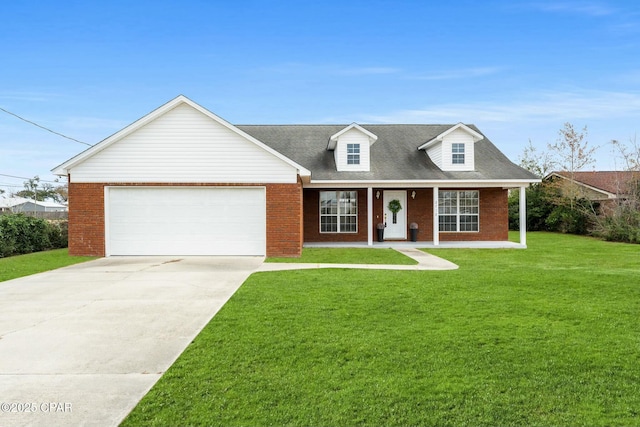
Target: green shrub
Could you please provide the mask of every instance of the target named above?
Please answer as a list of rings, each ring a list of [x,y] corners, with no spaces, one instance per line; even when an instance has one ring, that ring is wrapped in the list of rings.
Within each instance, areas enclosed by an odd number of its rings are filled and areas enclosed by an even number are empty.
[[[623,242],[630,243],[640,244],[640,212],[630,207],[621,207],[612,214],[606,217],[597,225],[599,225],[594,233],[597,236],[609,241]]]
[[[557,206],[550,214],[546,221],[547,226],[549,230],[563,233],[576,234],[582,235],[587,234],[587,223],[582,214],[576,210],[563,206]]]
[[[0,257],[4,257],[35,252],[57,248],[67,247],[67,238],[66,225],[48,223],[47,221],[22,214],[12,214],[0,216]]]
[[[550,192],[554,189],[541,184],[532,185],[526,189],[526,206],[527,222],[526,226],[528,231],[549,231],[546,220],[555,206],[553,202],[553,194]],[[510,192],[508,200],[509,222],[509,230],[519,230],[520,226],[519,221],[519,190],[515,190]]]
[[[58,221],[54,222],[48,222],[49,227],[48,228],[49,238],[52,248],[64,248],[68,246],[68,221]]]

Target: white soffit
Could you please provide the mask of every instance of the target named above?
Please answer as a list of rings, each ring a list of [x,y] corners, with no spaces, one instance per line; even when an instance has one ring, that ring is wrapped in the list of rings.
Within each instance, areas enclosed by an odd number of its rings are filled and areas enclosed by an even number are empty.
[[[484,136],[463,123],[458,123],[440,134],[434,138],[418,147],[418,150],[422,150],[428,148],[433,145],[440,142],[448,135],[456,130],[460,129],[472,136],[474,143],[484,138]]]
[[[369,140],[369,145],[373,145],[378,138],[375,134],[365,129],[356,123],[352,123],[352,124],[346,127],[340,131],[330,137],[328,145],[326,150],[334,150],[336,146],[338,140],[340,136],[352,129],[355,129],[361,132],[367,136]]]

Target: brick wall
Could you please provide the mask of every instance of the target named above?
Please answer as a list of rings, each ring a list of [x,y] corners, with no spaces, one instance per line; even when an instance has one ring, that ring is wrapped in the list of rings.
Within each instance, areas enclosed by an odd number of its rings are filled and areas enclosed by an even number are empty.
[[[68,223],[69,249],[70,255],[79,256],[85,255],[92,256],[105,256],[104,189],[104,184],[86,183],[70,183],[68,190],[69,224]]]
[[[309,189],[304,190],[304,241],[309,242],[367,242],[367,191],[363,189],[358,190],[358,225],[356,233],[320,233],[320,225],[319,190]],[[336,191],[336,189],[328,189],[325,191]]]
[[[69,254],[76,255],[105,256],[105,231],[104,186],[111,186],[243,186],[266,186],[267,232],[267,256],[300,256],[302,247],[302,190],[301,183],[291,184],[195,184],[119,183],[115,184],[103,183],[69,183]]]
[[[413,222],[418,223],[418,241],[433,241],[433,189],[409,189],[407,196],[407,228]],[[416,195],[414,199],[410,198],[413,191],[415,191]],[[408,230],[406,235],[410,237],[410,231]]]
[[[440,232],[440,241],[503,241],[508,239],[508,214],[507,191],[499,188],[479,189],[480,205],[480,232]],[[319,233],[319,190],[307,189],[304,193],[304,242],[367,242],[367,191],[363,189],[358,190],[358,233]],[[418,223],[418,241],[433,241],[433,189],[412,189],[407,190],[407,236],[410,236],[409,225],[413,222]],[[372,229],[374,242],[377,238],[376,225],[384,220],[383,194],[384,188],[373,188],[373,220]],[[416,192],[415,198],[411,198],[412,191]],[[380,197],[376,198],[377,191],[381,192]]]
[[[504,241],[508,240],[508,190],[497,188],[486,188],[479,190],[480,214],[480,219],[479,232],[466,232],[460,233],[440,232],[440,241]]]
[[[267,184],[267,256],[299,257],[301,253],[303,241],[303,222],[302,224],[303,213],[302,184],[300,183],[295,185],[289,184]]]

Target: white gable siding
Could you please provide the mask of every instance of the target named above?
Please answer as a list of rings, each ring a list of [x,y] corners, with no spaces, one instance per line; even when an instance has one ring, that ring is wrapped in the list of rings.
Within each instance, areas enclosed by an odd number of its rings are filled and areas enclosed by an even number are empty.
[[[475,170],[475,165],[474,140],[472,135],[462,130],[458,129],[443,137],[442,142],[438,142],[426,148],[426,152],[434,163],[443,171],[471,171]],[[454,143],[460,143],[465,145],[464,154],[465,164],[453,164],[452,157],[452,148]]]
[[[442,144],[443,143],[439,142],[426,149],[427,153],[432,161],[442,170],[443,170],[442,153]]]
[[[190,183],[202,182],[213,183],[297,183],[297,170],[255,144],[186,104],[182,104],[72,168],[70,172],[72,182],[135,182]]]
[[[356,129],[350,129],[350,130],[339,136],[336,147],[334,151],[334,155],[338,172],[339,171],[370,171],[370,140],[368,136]],[[360,165],[347,165],[347,144],[360,144]]]
[[[443,139],[442,148],[442,165],[441,169],[447,171],[472,171],[475,169],[474,158],[474,143],[473,136],[461,129],[456,129],[456,130],[447,135]],[[452,164],[452,144],[461,143],[465,145],[465,164]]]

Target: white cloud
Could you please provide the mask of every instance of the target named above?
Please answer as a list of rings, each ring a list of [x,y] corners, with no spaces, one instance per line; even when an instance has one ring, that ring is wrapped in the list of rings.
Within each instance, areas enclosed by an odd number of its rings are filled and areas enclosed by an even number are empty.
[[[5,91],[0,93],[0,100],[16,101],[27,102],[47,102],[61,97],[61,95],[53,93],[45,92],[19,92]]]
[[[640,112],[640,93],[609,92],[603,91],[573,91],[571,92],[549,92],[541,94],[534,94],[524,99],[520,96],[517,100],[509,101],[449,103],[430,106],[423,109],[402,110],[382,115],[362,115],[366,120],[385,123],[438,123],[477,122],[532,122],[561,121],[616,118],[632,116],[638,116]]]
[[[568,13],[592,16],[605,16],[614,14],[616,10],[608,5],[601,2],[567,1],[551,1],[547,2],[535,2],[527,4],[530,7],[544,12],[559,13]]]
[[[428,74],[409,76],[408,79],[425,80],[440,80],[463,79],[486,76],[501,72],[503,69],[499,67],[475,67],[477,68],[457,69]]]
[[[373,75],[385,75],[398,73],[402,71],[397,68],[385,66],[376,66],[354,67],[346,65],[339,65],[333,64],[323,65],[303,63],[289,62],[261,68],[260,73],[269,72],[279,74],[322,74],[350,76]]]
[[[90,117],[74,116],[76,117],[66,117],[61,123],[65,128],[70,129],[90,130],[95,129],[100,131],[107,130],[116,131],[123,128],[129,124],[129,123],[119,120]]]
[[[369,75],[390,74],[394,74],[400,72],[400,70],[396,68],[388,67],[369,67],[343,68],[337,67],[335,68],[329,68],[328,71],[336,74],[353,76],[360,75]]]

